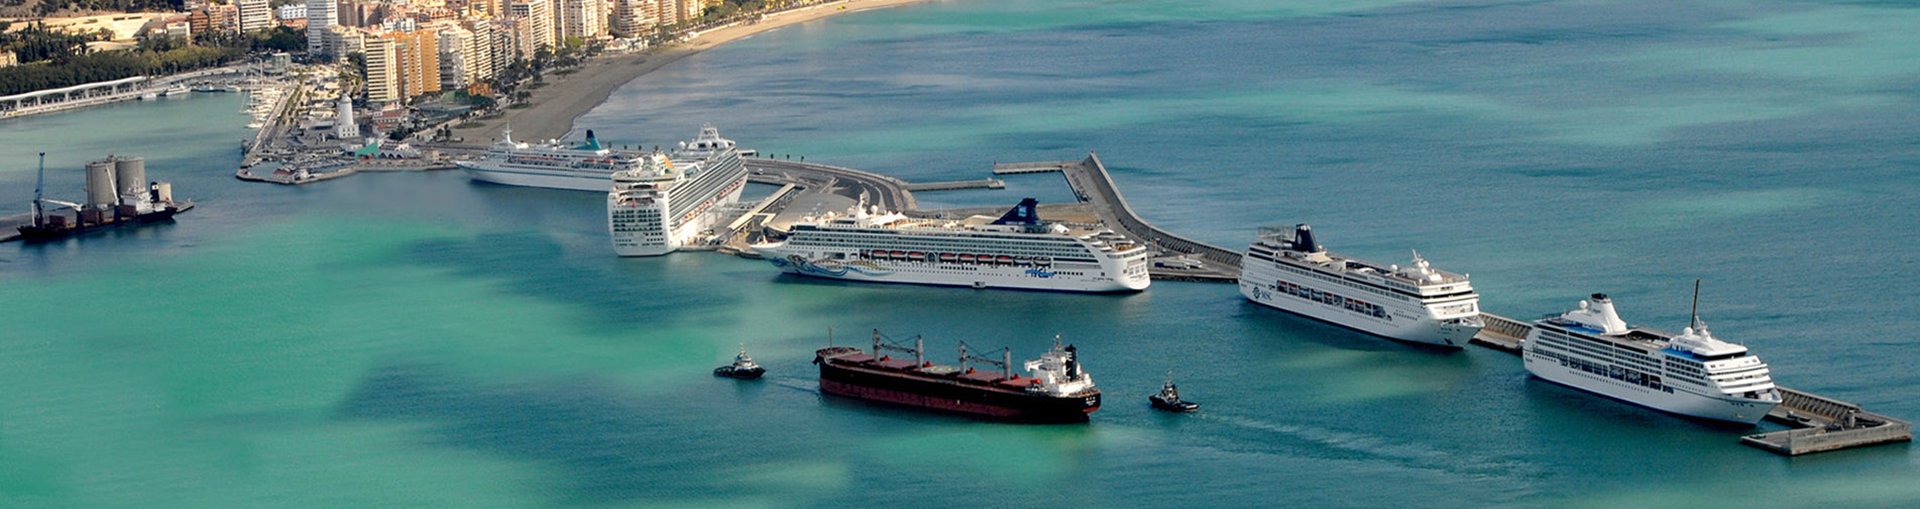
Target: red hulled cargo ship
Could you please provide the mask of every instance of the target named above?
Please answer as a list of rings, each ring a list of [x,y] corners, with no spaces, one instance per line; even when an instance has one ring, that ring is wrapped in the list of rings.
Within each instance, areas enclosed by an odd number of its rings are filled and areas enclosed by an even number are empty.
[[[871,353],[852,347],[830,347],[817,350],[815,362],[820,366],[820,386],[823,393],[879,402],[966,414],[990,419],[1023,422],[1084,422],[1101,404],[1101,394],[1089,375],[1081,370],[1075,346],[1060,347],[1057,338],[1053,350],[1025,364],[1028,375],[1013,374],[1010,350],[1004,350],[1001,360],[969,355],[964,341],[960,345],[959,366],[933,364],[924,358],[923,340],[914,336],[914,348],[889,344],[876,329]],[[974,369],[969,362],[998,369]],[[882,352],[904,354],[897,358]]]

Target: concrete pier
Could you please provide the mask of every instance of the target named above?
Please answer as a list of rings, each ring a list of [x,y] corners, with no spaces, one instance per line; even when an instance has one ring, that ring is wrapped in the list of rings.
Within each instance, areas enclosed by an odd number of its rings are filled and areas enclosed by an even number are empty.
[[[1057,172],[1070,165],[1079,164],[1075,161],[1050,161],[1045,162],[1003,163],[994,163],[992,172],[997,175],[1022,174],[1052,172]]]
[[[1791,456],[1892,443],[1908,442],[1912,440],[1909,422],[1866,411],[1857,405],[1780,387],[1783,402],[1766,416],[1767,420],[1797,428],[1742,437],[1741,443],[1787,456]]]
[[[1076,163],[1058,166],[1081,201],[1091,204],[1103,223],[1134,240],[1157,250],[1156,261],[1148,270],[1155,279],[1221,282],[1238,282],[1242,253],[1186,238],[1152,225],[1139,217],[1120,195],[1109,173],[1097,156],[1090,153],[1088,158]],[[1044,163],[1025,163],[1032,166]],[[1166,260],[1178,260],[1172,264]]]
[[[917,183],[904,184],[904,188],[908,191],[919,192],[973,189],[1004,189],[1005,181],[997,179],[973,180]]]

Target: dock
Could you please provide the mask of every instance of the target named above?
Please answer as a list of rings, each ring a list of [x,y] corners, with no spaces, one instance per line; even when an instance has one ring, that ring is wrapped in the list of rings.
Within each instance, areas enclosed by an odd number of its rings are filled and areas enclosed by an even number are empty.
[[[0,227],[5,229],[0,231],[0,242],[5,242],[15,240],[21,237],[18,227],[29,224],[33,221],[31,212],[8,216],[0,217]]]
[[[1766,420],[1794,427],[1794,429],[1749,435],[1742,438],[1740,443],[1787,456],[1793,456],[1883,444],[1908,442],[1912,440],[1909,422],[1866,411],[1857,405],[1786,388],[1778,387],[1784,401],[1766,416]]]
[[[905,190],[915,192],[943,191],[971,189],[1004,189],[1005,183],[1002,179],[989,179],[916,183],[910,183],[903,186]]]
[[[1783,401],[1765,416],[1766,420],[1789,426],[1795,429],[1749,435],[1741,438],[1741,443],[1787,456],[1791,456],[1911,441],[1910,422],[1866,411],[1857,405],[1777,385],[1776,389],[1781,395]],[[1522,345],[1532,326],[1524,322],[1483,312],[1481,316],[1487,325],[1470,341],[1474,344],[1517,355],[1522,354]]]
[[[1051,161],[1045,162],[1001,163],[994,163],[992,173],[996,175],[1023,174],[1057,172],[1070,165],[1079,164],[1075,161]]]

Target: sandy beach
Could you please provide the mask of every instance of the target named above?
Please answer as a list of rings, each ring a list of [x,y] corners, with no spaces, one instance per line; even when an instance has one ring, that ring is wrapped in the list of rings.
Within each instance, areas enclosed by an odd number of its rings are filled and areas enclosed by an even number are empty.
[[[481,144],[497,138],[503,127],[512,124],[516,139],[544,139],[561,137],[571,130],[574,120],[605,101],[615,89],[629,81],[687,56],[736,40],[777,28],[861,10],[920,2],[926,0],[848,0],[841,2],[777,14],[757,23],[732,26],[704,33],[691,41],[633,54],[598,58],[588,61],[569,76],[548,76],[546,86],[532,91],[531,108],[507,109],[504,116],[477,122],[478,126],[455,130],[455,136],[464,137],[469,144]]]

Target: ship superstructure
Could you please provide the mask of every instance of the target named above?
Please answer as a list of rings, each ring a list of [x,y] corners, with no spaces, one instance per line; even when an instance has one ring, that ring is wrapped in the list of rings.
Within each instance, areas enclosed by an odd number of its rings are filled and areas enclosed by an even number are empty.
[[[662,255],[695,242],[722,220],[714,210],[738,201],[746,182],[747,172],[733,141],[721,138],[714,126],[704,126],[696,140],[681,143],[672,156],[657,152],[636,157],[637,165],[611,175],[607,209],[611,243],[620,256],[651,256]]]
[[[1041,221],[1036,214],[1037,201],[1029,197],[1000,217],[976,216],[964,220],[912,219],[898,213],[857,207],[844,214],[830,214],[794,222],[784,241],[755,245],[753,249],[783,271],[798,275],[861,281],[1084,292],[1140,291],[1148,286],[1147,249],[1110,230],[1094,230]]]
[[[1037,359],[1024,362],[1025,374],[1015,373],[1010,349],[1003,349],[999,360],[971,354],[966,343],[959,343],[958,365],[932,364],[924,354],[924,340],[918,336],[911,338],[912,348],[891,343],[875,329],[871,351],[845,346],[817,349],[815,363],[820,366],[820,387],[824,393],[873,401],[952,412],[1000,420],[1027,422],[1082,422],[1101,405],[1101,392],[1080,364],[1076,346],[1061,346],[1057,335],[1052,349]]]
[[[1410,266],[1380,265],[1327,251],[1315,240],[1309,225],[1301,224],[1291,229],[1262,228],[1246,253],[1239,283],[1242,294],[1253,302],[1368,333],[1402,341],[1451,348],[1462,348],[1484,325],[1478,309],[1478,298],[1466,275],[1435,269],[1416,252]]]
[[[501,139],[477,160],[455,161],[473,180],[505,185],[588,191],[607,191],[610,177],[615,172],[636,169],[640,164],[640,154],[613,150],[602,146],[590,129],[583,144],[570,144],[557,140],[535,143],[515,141],[509,128]]]
[[[1549,381],[1663,411],[1712,420],[1754,424],[1781,402],[1768,366],[1742,345],[1728,343],[1713,337],[1699,318],[1677,335],[1651,329],[1630,326],[1619,317],[1611,300],[1604,294],[1595,293],[1569,312],[1535,321],[1522,347],[1524,364],[1531,374]]]

